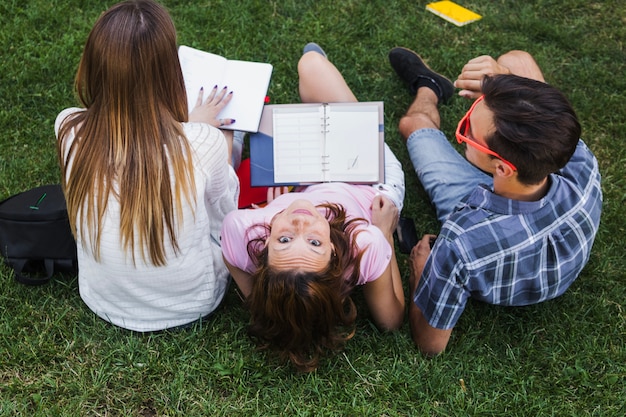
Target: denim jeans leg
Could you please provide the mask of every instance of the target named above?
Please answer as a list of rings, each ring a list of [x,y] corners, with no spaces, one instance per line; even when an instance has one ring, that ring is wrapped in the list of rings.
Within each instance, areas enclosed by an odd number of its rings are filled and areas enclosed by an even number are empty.
[[[443,223],[459,202],[480,184],[485,184],[489,187],[493,187],[493,180],[491,176],[480,170],[465,159],[450,143],[442,132],[436,129],[421,129],[412,133],[407,140],[407,149],[415,171],[420,181],[436,209],[438,219]]]

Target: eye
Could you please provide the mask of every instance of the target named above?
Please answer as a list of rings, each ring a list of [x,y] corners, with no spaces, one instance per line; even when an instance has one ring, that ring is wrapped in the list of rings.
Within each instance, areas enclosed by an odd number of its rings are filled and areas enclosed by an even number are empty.
[[[282,236],[278,238],[279,243],[287,243],[292,239],[286,236]]]
[[[310,241],[309,239],[309,243],[314,246],[321,246],[321,242],[320,241],[315,239],[311,239]]]

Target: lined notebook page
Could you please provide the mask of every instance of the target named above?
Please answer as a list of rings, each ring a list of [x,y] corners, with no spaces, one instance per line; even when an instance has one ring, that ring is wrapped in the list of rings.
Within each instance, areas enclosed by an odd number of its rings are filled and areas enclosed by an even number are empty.
[[[324,111],[323,106],[317,105],[280,108],[274,109],[273,118],[274,181],[278,183],[297,183],[302,182],[302,178],[307,178],[307,181],[316,182],[325,181],[323,160],[324,146],[324,135],[323,131]]]
[[[346,106],[330,104],[326,108],[327,133],[326,140],[326,149],[328,156],[328,166],[330,173],[328,180],[335,181],[337,177],[343,182],[376,182],[380,179],[378,169],[381,159],[381,146],[379,128],[379,107],[375,105],[366,105],[362,103],[358,106]]]

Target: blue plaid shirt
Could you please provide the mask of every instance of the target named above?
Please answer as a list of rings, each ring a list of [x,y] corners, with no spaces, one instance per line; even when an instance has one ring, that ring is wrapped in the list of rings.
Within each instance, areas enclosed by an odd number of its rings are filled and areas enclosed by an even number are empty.
[[[600,221],[602,198],[597,160],[581,139],[573,156],[561,171],[549,177],[551,183],[547,195],[539,201],[527,202],[508,199],[497,195],[485,187],[478,187],[457,207],[444,224],[426,264],[413,300],[432,327],[443,329],[454,327],[470,297],[490,304],[510,306],[522,306],[541,302],[561,295],[577,277],[587,262]]]

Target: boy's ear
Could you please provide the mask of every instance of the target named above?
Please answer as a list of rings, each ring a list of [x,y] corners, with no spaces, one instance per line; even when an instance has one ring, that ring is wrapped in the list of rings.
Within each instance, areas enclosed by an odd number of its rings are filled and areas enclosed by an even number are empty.
[[[500,159],[495,158],[493,159],[495,166],[495,172],[498,176],[505,177],[509,177],[515,174],[516,172],[511,167],[500,160]]]

